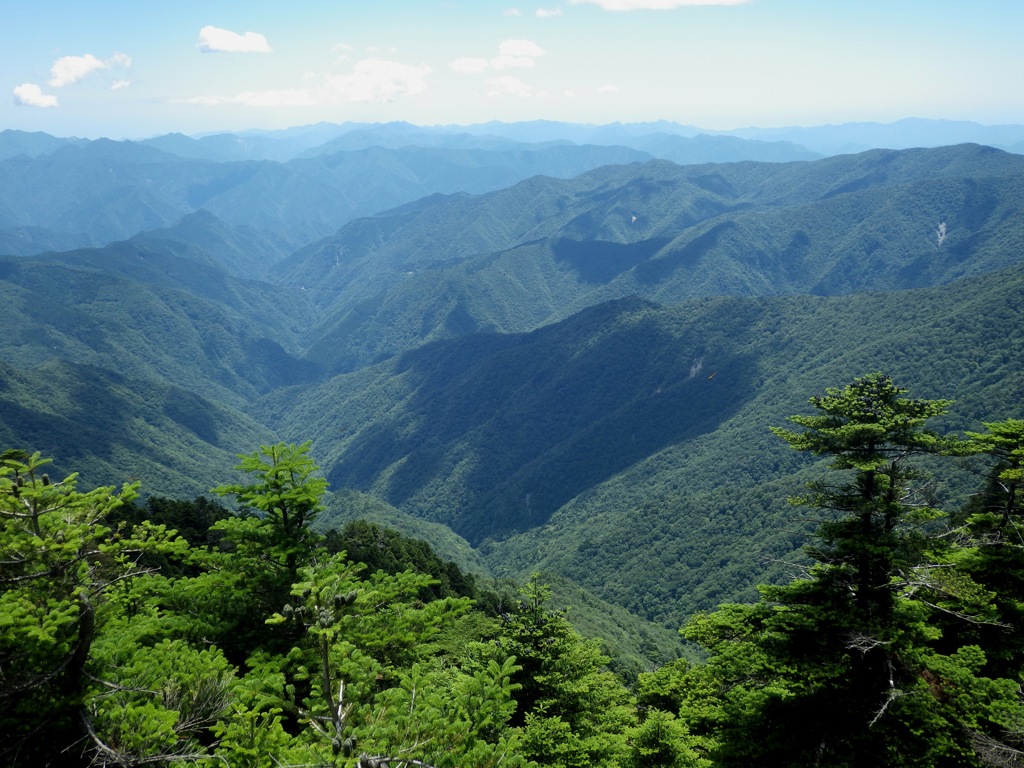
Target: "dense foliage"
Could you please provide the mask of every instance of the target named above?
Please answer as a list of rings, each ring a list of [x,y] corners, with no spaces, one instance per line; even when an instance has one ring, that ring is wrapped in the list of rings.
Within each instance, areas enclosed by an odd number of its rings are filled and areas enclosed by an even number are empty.
[[[33,447],[0,458],[0,733],[0,763],[342,764],[384,756],[431,765],[454,765],[1019,764],[1024,552],[1019,521],[1024,291],[1021,159],[983,146],[864,153],[814,162],[679,166],[664,162],[602,167],[570,181],[538,176],[492,194],[432,196],[348,224],[325,240],[294,250],[353,214],[414,197],[415,189],[492,189],[532,168],[566,172],[639,156],[619,149],[445,146],[443,151],[369,149],[367,133],[288,163],[215,162],[228,145],[169,136],[150,144],[76,141],[1,160],[0,247],[25,256],[0,258],[0,445]],[[873,375],[836,390],[826,386],[881,367],[927,399],[910,399],[886,377]],[[825,390],[810,414],[768,431],[803,406],[804,392]],[[238,508],[202,497],[213,485]],[[796,512],[784,499],[809,482]],[[236,451],[265,443],[236,469]]]
[[[155,499],[135,506],[136,485],[79,492],[74,475],[52,482],[39,455],[8,450],[0,467],[0,624],[0,725],[6,737],[0,749],[5,765],[130,765],[179,763],[211,765],[376,765],[383,762],[441,766],[527,765],[533,756],[551,765],[608,765],[631,752],[625,735],[636,719],[625,687],[608,671],[597,641],[584,641],[559,613],[546,608],[546,587],[531,581],[522,601],[488,592],[474,609],[474,579],[438,559],[428,547],[376,526],[356,523],[327,538],[311,529],[326,486],[303,445],[278,444],[241,457],[247,480],[215,489],[239,502],[236,515],[202,497],[191,503]],[[156,520],[174,520],[189,538]],[[562,735],[571,733],[578,743],[564,745]]]
[[[818,413],[790,419],[797,427],[772,430],[795,449],[829,457],[829,472],[792,503],[818,511],[821,517],[813,543],[806,548],[810,564],[789,584],[762,587],[759,603],[726,605],[692,619],[683,633],[709,650],[707,664],[659,673],[644,695],[653,703],[672,703],[693,732],[707,739],[708,754],[716,765],[928,766],[1019,765],[1024,755],[1020,748],[1024,710],[1020,697],[1021,657],[1006,665],[1006,648],[1020,623],[1012,608],[1014,590],[976,566],[1009,549],[1019,550],[1020,542],[990,535],[992,528],[1016,525],[1015,489],[1019,474],[1013,456],[1024,438],[1019,420],[988,424],[988,432],[963,440],[939,436],[924,425],[947,410],[949,401],[911,399],[885,375],[874,374],[810,400]],[[982,455],[995,462],[996,485],[979,510],[957,525],[952,517],[935,507],[919,459],[926,455]]]
[[[7,764],[214,765],[637,766],[976,766],[1024,764],[1021,645],[1021,484],[1024,480],[1024,420],[985,423],[985,431],[942,436],[927,425],[948,410],[950,401],[909,398],[888,376],[874,373],[810,399],[817,412],[772,430],[793,448],[829,459],[828,470],[791,502],[821,515],[807,558],[791,583],[762,587],[758,603],[724,605],[694,617],[682,631],[707,654],[698,663],[682,659],[639,676],[632,689],[612,673],[599,640],[583,638],[550,603],[551,588],[535,575],[515,596],[479,590],[473,578],[439,559],[428,546],[366,522],[323,536],[312,528],[327,486],[304,445],[276,444],[239,458],[244,480],[214,489],[240,505],[234,514],[202,497],[191,503],[154,499],[138,507],[135,485],[80,492],[74,475],[54,483],[40,455],[8,450],[0,459],[0,671],[2,754]],[[920,460],[927,457],[968,458],[984,476],[982,493],[953,515],[937,506]]]
[[[54,476],[77,472],[90,487],[137,477],[150,493],[187,499],[229,479],[235,454],[255,444],[312,439],[331,485],[375,496],[415,534],[463,553],[476,570],[523,580],[535,569],[574,581],[612,605],[669,627],[722,601],[753,598],[753,584],[784,578],[781,566],[810,530],[787,516],[783,500],[801,462],[761,428],[798,408],[800,394],[879,366],[926,395],[956,398],[945,426],[977,430],[982,420],[1009,417],[1023,396],[1021,325],[1024,239],[1020,157],[976,145],[900,151],[879,150],[813,161],[680,166],[666,161],[601,167],[571,179],[552,177],[638,153],[565,146],[521,148],[445,145],[445,151],[366,151],[379,132],[367,131],[293,162],[220,163],[218,152],[262,151],[259,140],[165,138],[154,142],[65,142],[45,148],[34,140],[0,162],[9,206],[0,221],[23,256],[0,258],[0,445],[31,446],[54,459]],[[434,195],[349,223],[326,239],[297,250],[293,245],[351,203],[352,175],[389,187],[392,172],[371,170],[399,156],[412,186],[498,180],[511,163],[540,170],[550,160],[561,170],[487,194]],[[62,223],[79,250],[43,253],[35,216]],[[972,479],[957,469],[940,489],[949,502],[973,490]],[[361,187],[359,206],[404,199],[397,189],[378,198]],[[392,125],[387,140],[405,142],[412,135]],[[122,233],[129,240],[81,249]],[[322,125],[306,139],[326,142]]]

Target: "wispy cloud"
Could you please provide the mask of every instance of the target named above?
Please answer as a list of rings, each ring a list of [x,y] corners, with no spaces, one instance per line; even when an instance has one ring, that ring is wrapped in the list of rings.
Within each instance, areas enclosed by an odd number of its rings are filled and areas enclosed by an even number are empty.
[[[532,87],[518,79],[510,76],[503,76],[495,78],[488,79],[487,84],[490,89],[487,95],[492,97],[506,95],[511,95],[521,97],[529,97],[532,93]]]
[[[550,8],[551,9],[539,8],[535,13],[536,17],[541,18],[545,18],[558,17],[563,15],[562,9],[560,7]]]
[[[690,6],[732,6],[746,4],[751,0],[569,0],[573,4],[583,4],[588,3],[595,4],[609,11],[659,10],[670,10]]]
[[[59,105],[57,97],[52,94],[47,94],[42,91],[39,85],[31,83],[25,83],[14,88],[13,93],[13,100],[16,105],[21,106],[27,106],[44,108],[55,107]]]
[[[460,58],[450,62],[449,67],[454,71],[460,74],[477,74],[490,69],[498,70],[532,68],[536,63],[536,59],[545,55],[545,51],[533,41],[518,39],[508,39],[500,43],[498,55],[490,59],[476,58]]]
[[[115,67],[130,67],[132,63],[131,57],[122,53],[115,53],[110,59],[102,60],[91,54],[87,54],[80,56],[67,56],[57,59],[51,67],[51,77],[48,83],[51,87],[63,87],[76,82],[94,72]]]
[[[89,53],[80,56],[66,56],[56,59],[50,68],[50,78],[46,83],[53,88],[62,88],[75,83],[96,72],[118,68],[131,68],[132,58],[125,53],[114,53],[110,58],[103,60]],[[57,96],[44,92],[37,83],[25,83],[13,88],[13,100],[16,105],[47,108],[60,106]],[[119,80],[112,83],[111,90],[119,90],[130,85],[130,80]]]
[[[503,15],[507,17],[517,17],[522,15],[521,11],[518,8],[512,7],[505,10]]]
[[[607,84],[598,88],[597,92],[602,94],[615,93],[619,93],[619,87],[613,84]]]
[[[486,59],[478,58],[461,58],[450,62],[449,67],[458,74],[476,74],[485,71],[489,67],[489,63]]]
[[[427,65],[412,66],[392,61],[377,59],[366,59],[357,63],[350,74],[326,76],[317,84],[298,88],[243,92],[232,96],[205,96],[186,99],[184,103],[205,106],[238,105],[252,107],[292,107],[326,105],[353,102],[384,103],[423,92],[427,89],[427,76],[433,70]]]
[[[268,53],[273,51],[265,36],[259,33],[248,31],[241,35],[232,31],[208,25],[200,30],[197,48],[203,52],[252,53]]]
[[[428,89],[426,79],[433,69],[426,65],[413,66],[393,61],[378,59],[368,59],[358,62],[351,74],[331,77],[324,90],[330,99],[337,101],[372,102],[378,103],[394,101],[396,98],[418,94]]]
[[[490,60],[490,65],[495,69],[532,68],[536,63],[536,59],[544,55],[544,51],[536,44],[528,40],[514,39],[504,40],[500,45],[498,56]]]

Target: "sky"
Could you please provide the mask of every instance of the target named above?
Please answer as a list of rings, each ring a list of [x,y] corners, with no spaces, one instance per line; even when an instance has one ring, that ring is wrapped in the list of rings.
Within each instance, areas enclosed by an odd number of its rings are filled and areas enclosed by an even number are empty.
[[[407,121],[422,126],[544,119],[592,124],[667,120],[711,130],[897,120],[910,117],[976,121],[985,124],[1024,123],[1024,0],[544,0],[540,2],[472,0],[55,0],[0,0],[0,108],[0,129],[42,131],[58,136],[142,138],[176,131],[190,135],[250,129],[275,129],[318,123]]]

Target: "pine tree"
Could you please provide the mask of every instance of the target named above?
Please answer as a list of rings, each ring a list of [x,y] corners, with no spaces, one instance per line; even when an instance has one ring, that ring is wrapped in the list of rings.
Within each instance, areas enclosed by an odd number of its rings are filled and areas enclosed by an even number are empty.
[[[694,690],[719,690],[714,702],[696,701],[690,719],[720,741],[715,757],[725,766],[761,761],[776,765],[867,766],[980,765],[976,744],[1013,722],[1021,714],[1014,681],[983,676],[984,652],[976,646],[954,644],[938,651],[935,612],[955,604],[958,595],[978,596],[977,584],[956,575],[939,535],[941,512],[929,505],[914,483],[922,477],[914,458],[948,450],[956,444],[927,429],[924,422],[945,412],[949,401],[911,399],[885,375],[873,374],[810,400],[818,414],[790,418],[800,429],[781,428],[772,430],[796,449],[830,457],[827,474],[793,503],[822,511],[826,516],[807,552],[812,561],[805,576],[786,585],[762,587],[762,602],[749,606],[725,606],[711,615],[697,617],[684,632],[712,652],[708,666],[687,672]]]
[[[0,730],[6,735],[0,744],[0,760],[5,764],[38,765],[55,759],[67,764],[140,759],[190,752],[189,736],[178,711],[152,696],[133,705],[134,730],[161,734],[154,740],[126,743],[115,723],[124,721],[125,709],[116,699],[124,689],[117,670],[107,663],[109,643],[116,638],[123,597],[148,571],[144,558],[183,554],[188,544],[163,526],[144,522],[134,526],[111,524],[113,512],[136,497],[137,484],[78,491],[76,474],[54,483],[43,470],[50,460],[21,451],[6,451],[0,458]]]

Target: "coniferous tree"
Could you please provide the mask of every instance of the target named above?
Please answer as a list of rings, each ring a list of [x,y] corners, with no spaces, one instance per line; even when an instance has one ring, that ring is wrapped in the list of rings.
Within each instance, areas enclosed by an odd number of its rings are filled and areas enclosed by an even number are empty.
[[[136,497],[137,484],[127,484],[119,491],[109,486],[79,492],[76,474],[54,483],[44,469],[49,460],[21,451],[7,451],[0,458],[0,719],[0,760],[6,764],[45,764],[53,760],[88,763],[93,759],[129,759],[177,754],[189,737],[181,738],[179,714],[151,696],[134,708],[135,729],[161,734],[157,739],[129,744],[119,737],[119,727],[109,727],[126,713],[114,697],[124,689],[103,648],[122,609],[121,599],[147,572],[143,557],[181,554],[188,545],[163,526],[144,522],[134,527],[112,522],[113,512]]]
[[[962,513],[965,546],[956,562],[958,568],[993,596],[995,621],[975,624],[960,630],[986,649],[986,672],[994,676],[1019,678],[1024,668],[1024,498],[1021,493],[1024,488],[1024,420],[1009,419],[1001,422],[984,423],[986,432],[968,432],[966,440],[957,452],[980,457],[989,463],[984,488],[971,499]]]
[[[635,723],[628,690],[606,668],[609,659],[601,652],[599,640],[582,638],[571,626],[563,611],[551,610],[548,606],[551,589],[535,573],[524,587],[518,610],[504,614],[501,632],[495,648],[499,656],[512,655],[520,668],[513,678],[518,687],[516,694],[517,707],[511,722],[523,729],[524,755],[542,765],[562,767],[616,765],[627,757],[626,731]]]
[[[911,399],[885,375],[874,374],[810,400],[819,413],[790,419],[801,429],[773,429],[794,448],[831,457],[828,474],[794,503],[824,511],[826,517],[807,551],[813,562],[806,574],[787,585],[762,587],[762,602],[748,606],[728,606],[696,619],[684,630],[688,637],[703,644],[712,654],[707,666],[685,672],[694,693],[718,690],[709,701],[694,695],[690,718],[719,742],[714,757],[725,766],[764,760],[776,766],[980,765],[976,744],[1010,724],[1021,713],[1013,681],[983,676],[984,652],[974,645],[954,645],[938,652],[934,613],[963,594],[977,597],[977,584],[946,575],[949,555],[935,535],[945,529],[935,523],[941,516],[914,487],[921,475],[912,460],[919,455],[944,451],[954,444],[924,427],[927,420],[946,411],[947,401]]]

